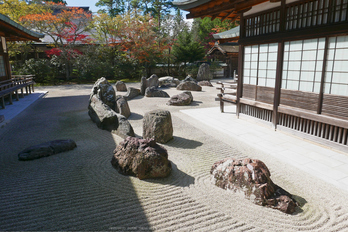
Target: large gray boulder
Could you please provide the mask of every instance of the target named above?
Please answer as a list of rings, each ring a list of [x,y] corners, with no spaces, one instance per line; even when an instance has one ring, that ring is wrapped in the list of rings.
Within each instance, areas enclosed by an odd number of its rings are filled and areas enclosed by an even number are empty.
[[[176,87],[179,83],[180,85],[180,80],[176,78],[168,76],[164,77],[162,77],[158,79],[159,85],[161,87]]]
[[[130,100],[138,96],[139,94],[140,96],[140,90],[136,88],[130,87],[129,87],[126,94],[124,96],[126,100]]]
[[[131,115],[131,112],[127,101],[125,97],[119,95],[117,96],[116,97],[116,110],[115,108],[116,113],[120,114],[127,118]]]
[[[118,122],[118,118],[116,112],[107,105],[102,102],[96,95],[93,95],[90,100],[88,108],[89,109],[88,113],[93,122],[97,124],[98,127],[104,130],[112,131],[117,129],[119,125]]]
[[[98,79],[93,86],[92,91],[90,95],[90,99],[93,95],[96,95],[101,101],[107,105],[112,109],[115,109],[116,103],[116,93],[114,89],[110,83],[103,77],[99,79]]]
[[[116,91],[125,92],[127,91],[127,88],[125,83],[121,81],[117,81],[115,85],[116,89]]]
[[[45,157],[67,151],[72,150],[76,147],[77,147],[76,143],[72,140],[71,139],[67,139],[65,140],[56,140],[43,143],[29,147],[25,149],[18,154],[18,158],[21,162],[22,161],[32,160],[40,158]]]
[[[201,91],[202,89],[203,88],[194,82],[192,81],[186,81],[181,83],[177,86],[177,90],[182,90],[197,91]]]
[[[127,138],[128,136],[135,137],[135,134],[133,128],[129,122],[126,117],[120,114],[117,114],[119,125],[117,129],[118,130],[113,130],[112,133],[117,135],[123,138]]]
[[[186,105],[190,105],[193,100],[193,98],[192,93],[188,91],[185,91],[177,95],[173,95],[167,103],[167,105],[182,106]]]
[[[143,138],[152,138],[157,142],[164,144],[173,139],[173,129],[171,115],[169,111],[165,110],[152,110],[152,111],[145,113],[143,120]]]
[[[126,175],[134,175],[140,179],[155,178],[160,178],[167,177],[171,172],[171,164],[168,158],[168,154],[165,148],[159,145],[152,139],[142,139],[134,137],[127,137],[125,140],[119,143],[114,151],[114,154],[111,161],[112,166],[117,169],[119,173]]]
[[[140,93],[141,95],[145,95],[145,92],[146,88],[154,86],[156,88],[158,88],[159,84],[158,78],[156,74],[152,74],[154,75],[151,75],[147,80],[146,77],[142,77],[141,80],[141,84]]]
[[[165,91],[157,89],[155,86],[150,87],[146,88],[145,95],[147,97],[159,97],[168,98],[170,97]]]
[[[261,161],[256,159],[239,159],[227,158],[215,163],[214,164],[211,169],[211,174],[214,176],[216,185],[221,188],[244,192],[245,196],[250,199],[253,199],[255,204],[265,206],[276,209],[289,214],[294,213],[298,204],[292,197],[292,195],[280,187],[274,184],[270,178],[271,175],[269,170],[265,164]]]
[[[200,65],[197,76],[197,81],[208,80],[214,79],[213,78],[213,77],[210,71],[210,67],[209,64],[205,63],[204,63]]]

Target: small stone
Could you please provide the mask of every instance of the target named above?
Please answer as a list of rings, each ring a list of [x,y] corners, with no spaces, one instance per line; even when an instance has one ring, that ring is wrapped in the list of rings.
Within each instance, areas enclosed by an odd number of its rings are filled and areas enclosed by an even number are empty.
[[[115,85],[116,91],[125,92],[127,91],[127,88],[125,83],[121,81],[117,81]]]

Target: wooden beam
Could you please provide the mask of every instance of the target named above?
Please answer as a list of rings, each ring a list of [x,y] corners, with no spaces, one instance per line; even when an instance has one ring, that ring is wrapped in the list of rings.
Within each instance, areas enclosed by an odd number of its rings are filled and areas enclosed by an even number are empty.
[[[347,35],[348,33],[347,31],[348,23],[344,22],[346,23],[342,23],[334,25],[319,26],[315,28],[307,28],[296,30],[294,30],[282,33],[274,33],[265,35],[250,37],[247,38],[243,37],[242,26],[241,29],[239,43],[245,45],[250,45],[263,43],[267,43],[278,42],[281,40],[294,40],[298,39],[300,40],[321,37],[343,34]]]
[[[292,115],[298,117],[315,121],[327,124],[345,128],[348,128],[348,120],[346,120],[329,116],[317,114],[312,112],[300,109],[292,108],[294,107],[289,107],[282,105],[281,104],[278,108],[279,112],[282,113]]]
[[[191,11],[190,13],[186,15],[186,17],[187,19],[196,18],[204,16],[205,17],[209,15],[213,15],[218,14],[218,15],[222,12],[228,10],[234,10],[234,4],[230,4],[231,3],[227,4],[223,4],[219,6],[214,7],[209,9],[196,12],[196,13]]]
[[[228,12],[225,16],[221,18],[221,21],[223,21],[227,18],[234,13],[234,10],[232,10]]]
[[[238,15],[236,15],[228,20],[232,21],[230,22],[233,22],[239,18],[241,16],[237,14]],[[224,18],[220,20],[223,21],[226,19],[227,19],[229,18]],[[231,12],[230,16],[232,14]]]
[[[211,21],[212,21],[218,17],[218,14],[214,15],[211,16]]]
[[[241,10],[235,11],[238,13],[236,14],[241,14],[246,12],[252,9],[252,7],[249,7],[245,8]]]

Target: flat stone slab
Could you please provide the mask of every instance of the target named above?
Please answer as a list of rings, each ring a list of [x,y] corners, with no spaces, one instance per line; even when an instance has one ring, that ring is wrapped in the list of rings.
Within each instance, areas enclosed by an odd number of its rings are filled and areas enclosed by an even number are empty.
[[[78,146],[76,144],[73,140],[69,139],[66,139],[68,140],[56,140],[43,143],[29,147],[25,149],[18,154],[18,159],[21,161],[25,161],[37,159],[48,156],[53,155],[71,150]]]

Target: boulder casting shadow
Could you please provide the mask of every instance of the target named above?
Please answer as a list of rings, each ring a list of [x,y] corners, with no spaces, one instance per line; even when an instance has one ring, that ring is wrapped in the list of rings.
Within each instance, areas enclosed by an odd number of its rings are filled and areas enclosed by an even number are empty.
[[[261,161],[256,159],[239,159],[228,158],[214,163],[211,169],[211,174],[214,176],[216,185],[221,188],[244,192],[246,197],[253,200],[255,204],[277,209],[285,213],[290,214],[294,213],[298,205],[298,204],[291,194],[272,182],[269,170],[265,164]]]
[[[114,154],[111,161],[112,166],[117,169],[119,173],[126,175],[132,175],[137,177],[142,180],[142,179],[153,178],[159,178],[166,177],[170,174],[172,169],[170,161],[168,159],[168,155],[167,150],[163,147],[159,145],[152,139],[144,139],[132,137],[127,137],[125,140],[119,143],[114,151]]]

